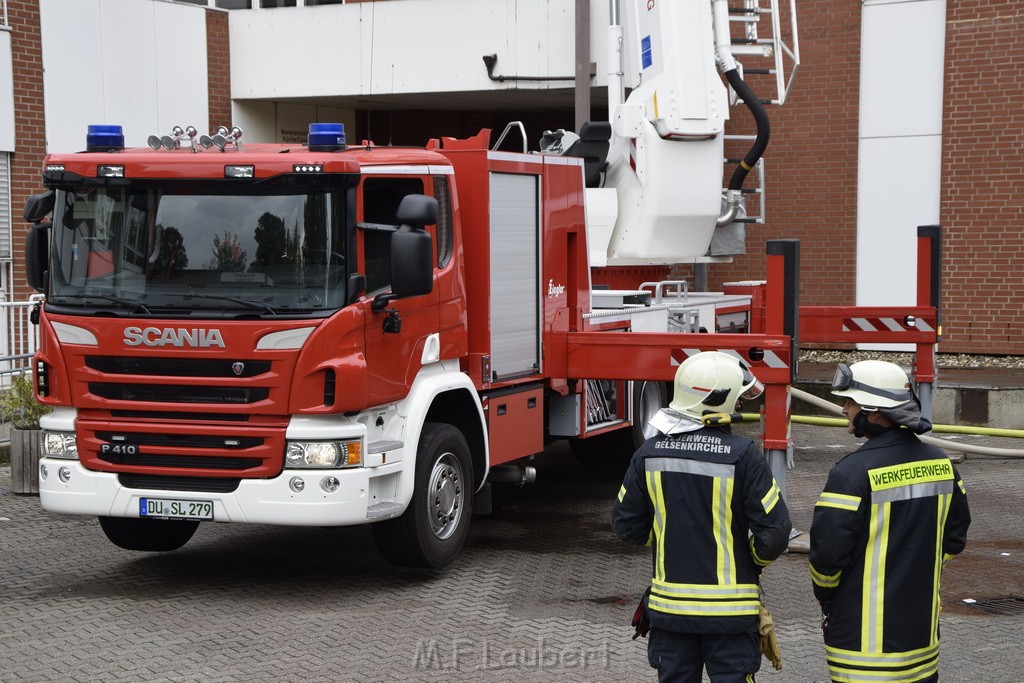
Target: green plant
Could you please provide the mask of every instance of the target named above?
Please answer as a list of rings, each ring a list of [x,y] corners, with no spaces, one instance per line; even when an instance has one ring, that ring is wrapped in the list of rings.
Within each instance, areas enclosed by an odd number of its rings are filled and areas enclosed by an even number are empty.
[[[5,422],[9,422],[14,429],[39,429],[39,418],[52,411],[52,407],[41,404],[35,397],[34,388],[31,376],[20,375],[13,377],[9,388],[0,392],[0,418]]]

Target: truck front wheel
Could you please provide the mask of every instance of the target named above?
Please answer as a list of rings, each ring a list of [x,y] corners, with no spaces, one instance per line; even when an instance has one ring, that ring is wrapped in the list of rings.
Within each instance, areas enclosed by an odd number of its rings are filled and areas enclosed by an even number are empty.
[[[375,542],[382,555],[390,562],[403,566],[439,568],[452,562],[461,548],[467,535],[473,504],[473,480],[469,448],[463,435],[453,426],[440,423],[426,423],[423,428],[416,457],[415,489],[408,508],[399,518],[372,524]]]
[[[177,550],[186,544],[194,534],[199,525],[199,521],[165,520],[108,517],[101,516],[98,521],[107,538],[117,546],[128,550],[161,552]]]

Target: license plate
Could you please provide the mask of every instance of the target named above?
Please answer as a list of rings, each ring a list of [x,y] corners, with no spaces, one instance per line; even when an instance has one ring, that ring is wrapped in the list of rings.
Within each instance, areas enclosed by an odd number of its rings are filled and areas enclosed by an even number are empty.
[[[142,498],[139,502],[139,509],[140,517],[145,517],[166,519],[213,520],[213,502],[177,499],[164,499]]]

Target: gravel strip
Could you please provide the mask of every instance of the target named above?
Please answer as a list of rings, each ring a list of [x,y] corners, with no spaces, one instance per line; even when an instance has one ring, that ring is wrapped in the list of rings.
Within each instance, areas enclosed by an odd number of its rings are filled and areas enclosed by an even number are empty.
[[[902,366],[911,366],[914,361],[914,353],[872,351],[800,350],[800,362],[835,364],[841,362],[848,364],[864,360],[883,360],[892,362]],[[937,368],[1009,368],[1024,369],[1024,356],[1005,356],[938,353],[936,357]]]

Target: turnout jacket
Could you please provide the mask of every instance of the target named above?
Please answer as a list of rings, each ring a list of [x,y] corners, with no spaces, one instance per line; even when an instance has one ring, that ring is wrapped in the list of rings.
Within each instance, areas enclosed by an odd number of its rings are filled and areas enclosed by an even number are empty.
[[[945,454],[938,448],[923,443],[907,429],[892,428],[876,436],[834,466],[814,509],[811,531],[810,570],[814,593],[827,617],[824,637],[831,676],[834,681],[916,681],[938,674],[940,577],[944,563],[964,549],[970,517],[963,481]]]
[[[616,534],[625,541],[653,546],[653,575],[647,604],[651,627],[684,633],[729,634],[749,632],[755,627],[759,612],[759,579],[761,571],[787,548],[791,524],[785,502],[760,450],[747,438],[732,435],[727,427],[702,427],[698,430],[674,435],[659,435],[646,441],[633,456],[612,511],[612,525]]]

